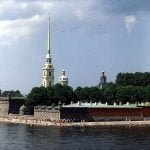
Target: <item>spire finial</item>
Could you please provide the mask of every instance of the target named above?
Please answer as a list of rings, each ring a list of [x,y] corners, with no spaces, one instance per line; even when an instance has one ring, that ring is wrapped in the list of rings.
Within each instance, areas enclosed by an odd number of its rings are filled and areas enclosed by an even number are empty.
[[[49,12],[48,23],[48,54],[50,54],[50,14]]]

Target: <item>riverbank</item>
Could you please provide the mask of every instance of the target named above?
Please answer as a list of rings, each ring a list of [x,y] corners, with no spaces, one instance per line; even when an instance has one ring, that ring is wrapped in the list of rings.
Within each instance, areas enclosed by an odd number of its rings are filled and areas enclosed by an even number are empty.
[[[150,127],[150,120],[148,121],[114,121],[98,122],[83,122],[85,121],[79,122],[73,122],[57,121],[51,121],[39,119],[32,117],[12,117],[14,118],[10,117],[1,117],[0,120],[0,122],[8,123],[23,124],[29,125],[46,126],[50,126],[67,127],[76,127],[81,126],[79,127],[94,126],[128,126],[149,125]]]

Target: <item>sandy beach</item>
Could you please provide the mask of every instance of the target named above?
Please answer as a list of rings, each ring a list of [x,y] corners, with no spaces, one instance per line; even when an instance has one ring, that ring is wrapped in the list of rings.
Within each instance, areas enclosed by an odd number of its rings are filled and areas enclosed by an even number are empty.
[[[146,125],[150,125],[150,121],[114,121],[98,122],[73,122],[57,121],[51,121],[40,119],[42,120],[35,118],[19,117],[12,117],[14,118],[6,117],[1,117],[0,120],[0,122],[11,123],[24,124],[29,125],[46,126],[55,126],[64,127],[68,127],[75,126],[73,127],[81,126],[79,127],[92,126],[126,126],[124,125],[131,126]]]

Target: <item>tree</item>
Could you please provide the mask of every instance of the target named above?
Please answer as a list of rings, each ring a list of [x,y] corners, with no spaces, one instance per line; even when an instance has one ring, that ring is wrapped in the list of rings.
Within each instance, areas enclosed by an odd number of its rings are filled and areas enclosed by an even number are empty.
[[[146,101],[145,100],[145,95],[146,97],[145,93],[145,89],[147,88],[140,86],[136,86],[135,88],[136,92],[136,96],[135,101],[140,102]]]
[[[135,75],[135,85],[138,86],[143,86],[143,82],[141,76],[142,78],[143,73],[139,72],[137,72],[133,75]]]
[[[106,103],[106,101],[111,104],[116,101],[116,85],[114,84],[110,84],[106,85],[102,90],[103,92],[103,96]]]
[[[48,101],[48,97],[47,90],[45,87],[34,87],[28,95],[27,98],[25,105],[27,106],[28,110],[31,110],[29,111],[33,110],[34,106],[41,105],[47,105]]]
[[[59,100],[60,101],[63,103],[67,104],[71,102],[73,99],[74,101],[74,95],[72,87],[68,86],[62,86],[61,84],[57,84],[53,86],[54,93],[53,97],[54,95],[55,102],[53,103],[58,104]]]
[[[99,102],[102,98],[102,94],[99,88],[95,87],[88,87],[80,88],[82,87],[77,87],[74,91],[75,97],[76,95],[76,99],[77,101],[86,102],[92,102],[90,101],[95,102]]]
[[[83,88],[82,87],[78,87],[74,90],[75,98],[77,101],[83,101],[84,97]]]
[[[120,102],[120,101],[124,103],[128,101],[128,99],[127,94],[128,94],[125,87],[121,86],[117,86],[116,91],[116,100]]]
[[[134,73],[118,73],[118,74],[116,78],[116,84],[118,85],[125,86],[129,85],[140,86],[145,86],[150,85],[150,72],[140,73],[142,72],[138,72]]]
[[[23,96],[19,90],[13,91],[15,90],[10,90],[12,91],[3,91],[1,95],[3,97],[8,97],[10,95],[12,97],[23,97]]]
[[[102,94],[100,90],[96,87],[92,87],[90,88],[89,89],[89,93],[88,91],[89,96],[88,96],[90,101],[94,102],[98,102],[102,100]]]
[[[146,87],[145,88],[145,99],[143,100],[148,101],[150,102],[150,85]]]
[[[126,90],[128,99],[129,102],[134,103],[135,103],[136,99],[136,90],[135,86],[131,85],[127,85],[129,86],[126,86]]]
[[[141,84],[142,86],[146,86],[150,85],[150,73],[146,72],[144,73],[143,73],[141,77],[142,83]]]

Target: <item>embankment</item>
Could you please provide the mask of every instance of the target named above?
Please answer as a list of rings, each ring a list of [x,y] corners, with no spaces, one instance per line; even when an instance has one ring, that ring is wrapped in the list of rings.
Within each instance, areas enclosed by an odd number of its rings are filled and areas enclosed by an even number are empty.
[[[54,126],[67,127],[74,126],[74,127],[78,126],[82,127],[87,126],[134,126],[149,125],[150,127],[150,121],[115,121],[99,122],[83,122],[85,121],[79,122],[66,122],[65,120],[57,121],[42,120],[42,119],[35,118],[32,116],[9,116],[5,117],[0,117],[0,122],[11,123],[24,124],[29,125],[46,126]]]

